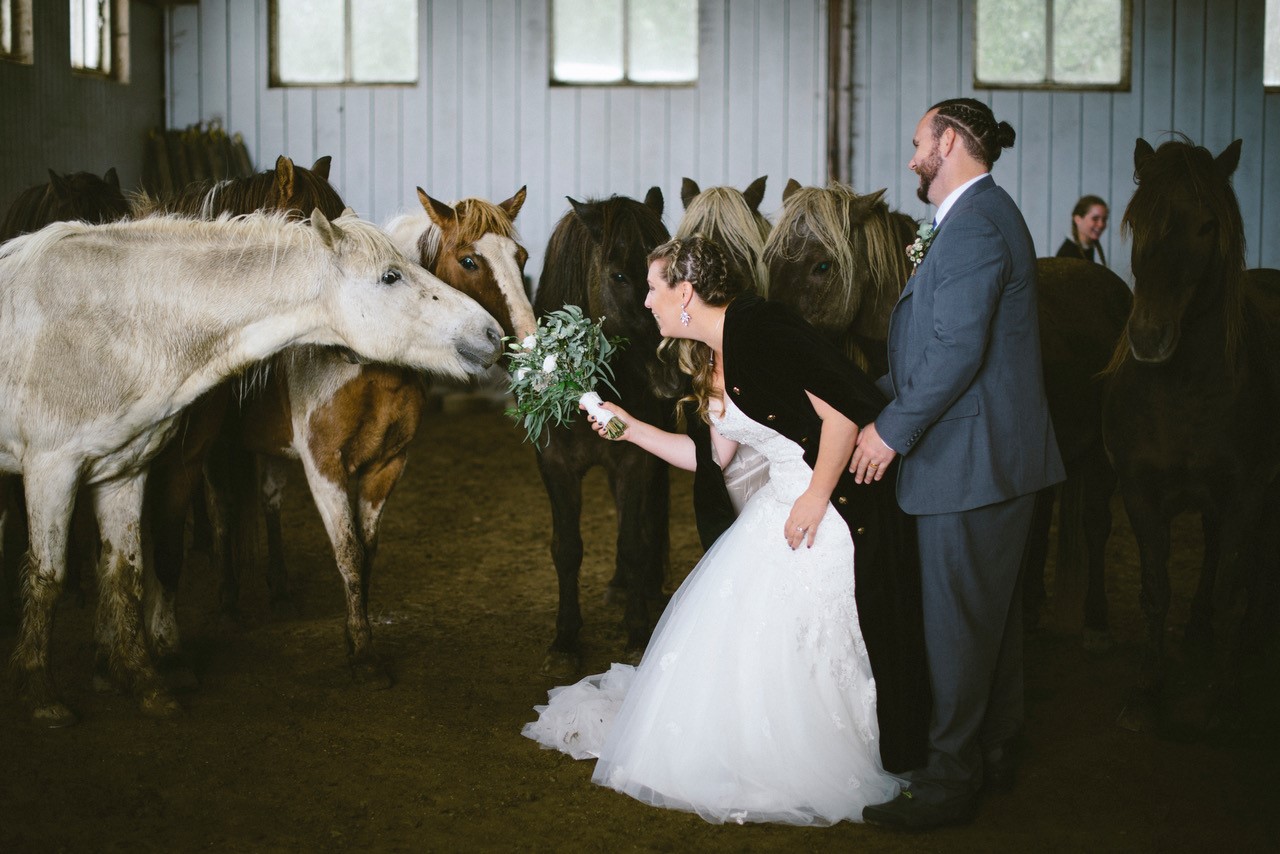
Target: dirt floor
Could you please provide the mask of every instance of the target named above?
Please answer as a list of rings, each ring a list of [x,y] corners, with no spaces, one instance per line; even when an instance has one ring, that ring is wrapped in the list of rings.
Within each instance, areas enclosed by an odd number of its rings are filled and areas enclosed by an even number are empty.
[[[60,608],[53,649],[54,678],[82,721],[75,727],[50,732],[31,726],[7,683],[0,690],[0,852],[93,851],[781,851],[1280,851],[1276,806],[1280,708],[1274,680],[1246,692],[1242,727],[1224,736],[1173,738],[1127,731],[1115,725],[1138,663],[1141,637],[1135,547],[1118,504],[1108,584],[1117,648],[1103,657],[1083,653],[1075,615],[1052,615],[1027,639],[1028,719],[1026,757],[1014,791],[986,799],[973,825],[908,836],[850,823],[826,829],[710,825],[689,814],[659,811],[590,784],[591,764],[540,749],[518,733],[551,684],[538,672],[553,626],[557,587],[549,557],[550,515],[531,449],[497,407],[432,414],[414,443],[410,466],[388,509],[371,593],[376,639],[396,676],[391,690],[367,691],[354,687],[345,668],[339,583],[322,529],[299,472],[286,511],[289,558],[299,605],[288,617],[270,613],[261,577],[246,577],[242,626],[225,629],[214,614],[216,581],[199,555],[185,578],[180,615],[201,685],[183,696],[183,715],[161,723],[143,718],[130,697],[94,694],[91,684],[93,606]],[[599,472],[589,476],[583,585],[588,672],[601,672],[621,649],[620,613],[601,600],[611,568],[614,519]],[[1170,641],[1180,638],[1199,553],[1199,529],[1185,517],[1176,530]],[[673,478],[672,565],[682,577],[699,557],[687,475]],[[2,629],[0,654],[9,657],[12,629]],[[1274,650],[1259,668],[1277,671]],[[1179,658],[1174,677],[1190,670]]]

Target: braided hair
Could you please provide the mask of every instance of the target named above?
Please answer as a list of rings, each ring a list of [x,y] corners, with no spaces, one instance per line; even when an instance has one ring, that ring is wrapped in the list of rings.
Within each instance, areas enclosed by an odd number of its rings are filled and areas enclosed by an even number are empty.
[[[699,298],[709,306],[725,306],[748,287],[731,269],[721,248],[699,233],[683,238],[675,238],[655,248],[647,257],[647,262],[666,261],[662,278],[669,287],[687,280]],[[683,427],[684,403],[696,403],[698,417],[709,423],[709,402],[722,396],[715,386],[713,352],[710,346],[697,340],[666,338],[659,347],[659,355],[666,360],[675,359],[681,371],[692,378],[692,392],[677,403],[677,419]]]
[[[970,98],[956,98],[941,101],[929,109],[937,111],[932,121],[932,126],[935,139],[948,127],[954,129],[963,142],[968,153],[990,169],[1002,153],[1002,149],[1012,147],[1016,137],[1014,129],[1005,121],[997,122],[990,107],[983,102]]]

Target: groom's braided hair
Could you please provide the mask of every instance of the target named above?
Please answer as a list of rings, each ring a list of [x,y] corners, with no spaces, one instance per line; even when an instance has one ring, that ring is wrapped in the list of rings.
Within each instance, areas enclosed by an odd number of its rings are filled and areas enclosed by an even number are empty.
[[[997,122],[990,107],[982,102],[969,97],[943,100],[929,109],[937,111],[932,122],[935,139],[948,127],[953,128],[960,137],[970,155],[979,160],[989,169],[1001,155],[1002,149],[1012,147],[1016,137],[1015,131],[1006,121]]]

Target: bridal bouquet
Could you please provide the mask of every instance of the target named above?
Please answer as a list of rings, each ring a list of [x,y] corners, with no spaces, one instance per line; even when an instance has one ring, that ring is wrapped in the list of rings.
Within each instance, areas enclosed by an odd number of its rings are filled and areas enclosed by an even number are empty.
[[[624,432],[627,424],[601,407],[601,399],[595,391],[598,382],[616,391],[608,359],[626,340],[620,337],[609,338],[603,333],[601,321],[594,322],[584,317],[579,307],[570,305],[541,317],[534,333],[519,341],[509,339],[507,353],[510,375],[509,392],[514,396],[516,405],[505,411],[526,429],[528,441],[537,444],[550,422],[561,426],[569,424],[580,402],[597,421],[607,420],[606,435],[614,440]]]

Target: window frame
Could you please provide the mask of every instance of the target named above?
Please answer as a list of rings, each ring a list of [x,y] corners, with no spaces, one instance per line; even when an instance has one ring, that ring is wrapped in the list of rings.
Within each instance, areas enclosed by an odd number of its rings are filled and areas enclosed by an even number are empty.
[[[983,0],[975,0],[973,11],[973,37],[972,87],[978,90],[1008,91],[1014,90],[1067,91],[1129,91],[1132,87],[1132,44],[1133,10],[1132,0],[1119,0],[1121,7],[1121,79],[1115,83],[1076,83],[1060,82],[1049,79],[1038,82],[1014,82],[1010,83],[981,81],[978,74],[979,46],[978,23],[978,6]],[[1052,25],[1054,0],[1046,0],[1046,11],[1048,42],[1046,46],[1046,69],[1052,69],[1054,29]]]
[[[694,78],[687,81],[634,81],[629,76],[629,9],[633,0],[622,0],[622,59],[623,75],[621,79],[610,81],[575,81],[558,79],[555,74],[555,44],[556,38],[554,5],[557,0],[547,0],[548,23],[547,30],[548,36],[547,77],[549,86],[555,88],[626,88],[649,89],[681,89],[696,88],[701,78],[701,31],[699,17],[701,10],[700,0],[695,0],[695,26],[698,30],[698,63]]]
[[[353,67],[352,22],[352,0],[343,0],[344,28],[344,40],[343,53],[344,79],[340,81],[310,82],[300,81],[294,82],[281,80],[279,68],[279,40],[280,28],[279,21],[280,7],[279,0],[268,0],[268,89],[371,88],[413,88],[422,85],[421,63],[422,45],[419,37],[420,29],[415,32],[415,42],[417,49],[416,63],[413,79],[408,81],[358,81],[350,79]],[[422,7],[419,3],[416,24],[420,22]]]
[[[1280,0],[1266,0],[1264,7],[1264,27],[1263,36],[1264,46],[1263,73],[1264,93],[1280,93],[1280,79],[1272,83],[1266,83],[1266,74],[1268,43],[1267,18],[1273,14],[1280,18]],[[1280,37],[1274,45],[1275,52],[1280,53]],[[1280,65],[1280,57],[1275,61]]]
[[[130,49],[128,37],[129,27],[129,0],[82,0],[86,3],[100,3],[108,9],[110,18],[104,31],[98,31],[102,42],[101,47],[106,57],[105,65],[97,67],[82,67],[72,64],[70,40],[77,22],[72,19],[70,4],[71,0],[67,0],[69,28],[68,33],[68,63],[73,75],[128,84],[130,75],[129,57]]]

